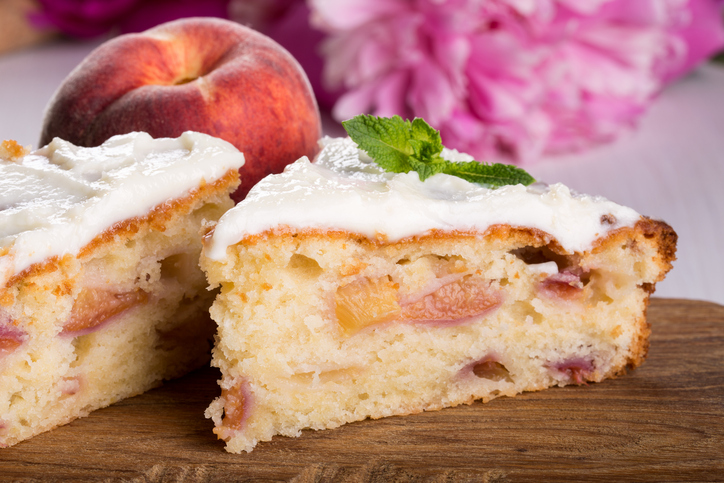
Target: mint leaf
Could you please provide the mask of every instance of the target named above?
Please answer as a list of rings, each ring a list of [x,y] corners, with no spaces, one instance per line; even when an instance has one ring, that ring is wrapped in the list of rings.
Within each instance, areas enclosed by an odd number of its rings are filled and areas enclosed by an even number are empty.
[[[528,185],[535,182],[534,178],[521,168],[499,163],[491,164],[474,161],[468,162],[454,162],[443,159],[440,155],[443,149],[440,133],[422,119],[416,118],[411,122],[396,116],[389,118],[377,117],[369,115],[359,115],[342,123],[351,139],[386,171],[400,173],[416,171],[422,182],[434,174],[443,173],[459,177],[468,181],[490,188],[516,184]]]
[[[474,183],[489,187],[497,187],[518,184],[529,185],[536,180],[524,170],[515,166],[498,163],[492,164],[482,163],[475,161],[470,162],[448,163],[442,172],[446,174],[453,175]]]
[[[384,118],[367,115],[358,115],[352,119],[342,122],[351,139],[383,168],[388,171],[395,172],[409,172],[412,168],[409,162],[409,158],[414,152],[410,142],[410,123],[397,116],[390,118]]]
[[[427,160],[432,160],[438,157],[442,151],[443,147],[439,132],[433,128],[422,119],[416,117],[411,124],[410,134],[411,138],[410,142],[413,148],[414,155],[417,159],[422,161]]]
[[[441,172],[441,165],[438,163],[423,162],[413,157],[411,161],[412,170],[416,171],[421,181],[423,181],[433,175]]]

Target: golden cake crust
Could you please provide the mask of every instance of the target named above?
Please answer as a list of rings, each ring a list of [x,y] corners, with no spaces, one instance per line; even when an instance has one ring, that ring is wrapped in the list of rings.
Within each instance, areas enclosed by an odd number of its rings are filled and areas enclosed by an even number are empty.
[[[165,202],[151,209],[147,215],[127,219],[115,224],[97,236],[89,243],[83,247],[77,255],[78,259],[87,257],[104,246],[122,239],[127,239],[142,230],[147,229],[164,230],[165,223],[173,217],[187,213],[198,200],[223,193],[239,185],[239,174],[237,170],[230,170],[222,177],[212,183],[201,182],[198,188],[191,191],[184,197]],[[0,305],[10,306],[14,300],[8,289],[22,280],[59,270],[72,259],[77,258],[72,255],[68,254],[63,257],[54,256],[31,266],[9,278],[3,287],[0,287]],[[7,253],[0,253],[1,257]]]
[[[553,236],[540,229],[498,224],[489,227],[485,232],[456,230],[445,231],[435,229],[420,235],[409,237],[390,243],[383,234],[378,234],[374,239],[364,235],[341,230],[309,228],[301,229],[285,226],[276,227],[258,234],[246,236],[236,244],[253,245],[267,242],[270,237],[292,237],[301,241],[307,238],[320,238],[344,240],[351,239],[363,245],[378,248],[384,246],[404,246],[408,244],[417,244],[425,240],[473,239],[483,237],[487,239],[514,244],[537,246],[546,246],[554,252],[562,255],[569,254]],[[595,240],[589,252],[598,253],[611,244],[623,242],[631,238],[638,240],[642,238],[648,240],[658,248],[656,262],[663,273],[658,281],[663,280],[664,276],[672,267],[672,262],[676,260],[676,245],[678,236],[671,226],[662,221],[643,217],[632,227],[623,227],[610,232],[605,236]],[[214,233],[213,225],[204,233],[204,242],[207,246]],[[646,286],[647,291],[653,292],[654,287]]]

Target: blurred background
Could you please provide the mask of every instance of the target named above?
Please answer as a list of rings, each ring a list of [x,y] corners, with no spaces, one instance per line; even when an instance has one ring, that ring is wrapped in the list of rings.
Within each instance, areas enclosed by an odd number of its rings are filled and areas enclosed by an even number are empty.
[[[325,134],[343,135],[339,121],[361,113],[422,117],[440,131],[447,146],[474,154],[475,159],[519,164],[538,179],[550,183],[563,182],[576,191],[603,196],[670,224],[679,233],[678,258],[666,280],[657,286],[656,296],[705,300],[724,304],[724,250],[719,249],[724,235],[724,66],[718,56],[724,46],[722,0],[486,0],[0,0],[0,137],[37,147],[45,107],[59,85],[75,66],[98,45],[116,35],[145,30],[163,22],[189,16],[220,16],[251,27],[273,38],[293,54],[308,75],[322,113]]]

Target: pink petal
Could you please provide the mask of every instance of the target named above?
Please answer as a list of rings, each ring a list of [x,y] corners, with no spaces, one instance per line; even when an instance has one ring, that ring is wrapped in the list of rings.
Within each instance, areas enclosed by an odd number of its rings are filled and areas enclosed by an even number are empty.
[[[706,59],[724,48],[724,26],[722,20],[722,8],[723,2],[714,0],[689,0],[689,6],[691,14],[691,20],[686,26],[675,32],[677,36],[683,40],[687,46],[686,59],[676,68],[664,74],[664,79],[667,83],[684,74]]]
[[[321,28],[333,30],[349,30],[360,27],[367,23],[388,15],[399,14],[410,9],[408,2],[404,0],[308,0],[313,11],[312,24]]]
[[[346,120],[355,116],[361,113],[365,113],[370,111],[373,101],[374,90],[373,86],[369,85],[358,89],[348,91],[340,97],[333,107],[332,114],[333,118],[339,121]]]
[[[404,118],[410,118],[415,116],[410,113],[406,103],[405,94],[409,89],[410,80],[409,71],[398,71],[390,74],[379,82],[374,90],[375,115],[379,116],[390,117],[394,115],[400,115]]]
[[[456,103],[454,91],[446,75],[435,63],[428,61],[422,61],[412,72],[410,91],[407,96],[409,104],[413,109],[415,115],[426,120],[433,126],[437,126],[450,115]]]

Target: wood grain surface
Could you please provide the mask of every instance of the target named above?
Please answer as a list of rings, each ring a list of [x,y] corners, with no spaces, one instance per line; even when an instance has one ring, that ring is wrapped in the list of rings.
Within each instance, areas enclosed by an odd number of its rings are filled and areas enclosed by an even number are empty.
[[[446,482],[469,481],[496,482],[523,481],[724,481],[724,305],[684,300],[654,299],[648,312],[653,331],[649,356],[642,367],[620,378],[586,386],[560,388],[417,415],[365,421],[326,431],[304,431],[300,438],[275,437],[272,442],[260,443],[251,454],[228,455],[212,433],[212,422],[203,418],[204,409],[217,393],[217,372],[206,368],[143,395],[125,401],[10,448],[0,450],[0,481],[126,481],[130,482],[283,481],[308,482],[335,481],[411,482],[416,481]]]

